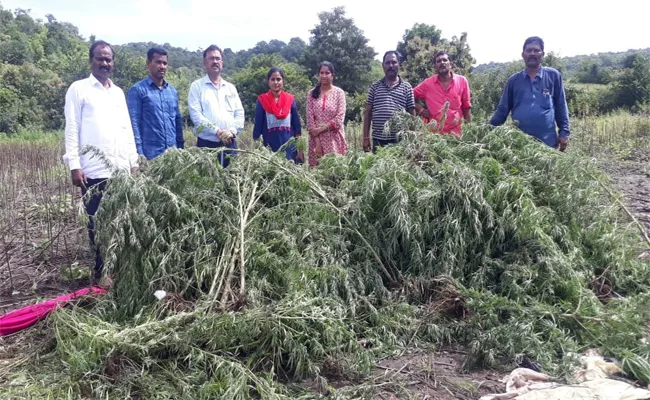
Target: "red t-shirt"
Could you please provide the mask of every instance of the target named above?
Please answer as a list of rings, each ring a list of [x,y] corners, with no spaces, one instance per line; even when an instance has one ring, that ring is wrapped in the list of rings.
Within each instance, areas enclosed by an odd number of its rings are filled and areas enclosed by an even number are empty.
[[[463,110],[471,108],[471,98],[469,86],[467,79],[463,76],[452,73],[452,79],[446,91],[444,90],[437,74],[425,80],[414,88],[414,96],[416,100],[420,99],[424,100],[430,113],[432,119],[440,121],[445,104],[448,100],[449,106],[443,128],[439,131],[442,133],[451,133],[460,137],[462,133]]]

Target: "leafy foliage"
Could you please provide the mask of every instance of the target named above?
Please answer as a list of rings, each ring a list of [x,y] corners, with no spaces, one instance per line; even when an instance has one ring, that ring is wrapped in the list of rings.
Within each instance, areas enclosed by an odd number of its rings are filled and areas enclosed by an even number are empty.
[[[624,63],[626,68],[614,82],[612,89],[614,100],[614,104],[628,109],[632,109],[645,104],[650,103],[650,61],[641,55],[637,54],[629,56]]]
[[[449,40],[441,37],[441,31],[434,26],[420,23],[416,23],[411,29],[407,29],[402,39],[397,45],[397,50],[404,56],[403,70],[405,79],[415,86],[435,73],[433,62],[433,58],[437,52],[442,50],[447,51],[456,72],[465,75],[469,75],[470,67],[476,62],[471,55],[466,32],[462,33],[460,37],[454,36]]]
[[[329,61],[333,63],[336,69],[336,84],[348,93],[365,92],[371,82],[369,76],[372,66],[372,61],[377,54],[375,50],[368,45],[368,40],[360,29],[354,24],[353,20],[345,16],[345,9],[342,5],[334,8],[331,12],[322,12],[318,14],[320,22],[312,30],[305,64],[312,77],[317,78],[319,64],[323,61]]]
[[[492,116],[497,107],[508,79],[513,74],[521,71],[523,67],[520,62],[512,62],[498,69],[492,69],[480,74],[470,74],[469,79],[470,88],[472,95],[472,113],[475,118],[486,120]]]
[[[242,150],[226,170],[218,165],[219,150],[192,149],[171,151],[145,165],[140,176],[117,175],[111,180],[98,214],[98,235],[107,268],[116,275],[112,291],[92,310],[63,310],[55,314],[56,352],[70,377],[55,384],[75,393],[81,386],[97,397],[194,398],[213,397],[274,399],[293,397],[292,386],[280,383],[312,377],[325,384],[333,362],[351,378],[368,373],[375,357],[411,342],[421,346],[455,341],[469,346],[466,367],[509,363],[524,355],[538,360],[552,373],[569,374],[579,352],[596,346],[606,355],[622,358],[629,373],[646,380],[650,313],[650,265],[636,258],[641,242],[637,233],[621,221],[620,211],[608,196],[606,179],[590,159],[554,151],[514,128],[468,125],[461,140],[448,136],[424,134],[422,120],[403,114],[390,122],[402,130],[403,142],[373,154],[327,155],[318,168],[305,169],[264,148]],[[153,294],[162,289],[167,295],[160,301]],[[375,345],[369,350],[361,344],[368,341]]]
[[[0,64],[0,108],[0,132],[14,133],[33,126],[36,121],[41,121],[43,127],[50,130],[59,128],[63,121],[63,104],[65,96],[65,87],[59,77],[54,73],[47,70],[42,70],[31,64],[26,64],[19,66],[8,64]]]

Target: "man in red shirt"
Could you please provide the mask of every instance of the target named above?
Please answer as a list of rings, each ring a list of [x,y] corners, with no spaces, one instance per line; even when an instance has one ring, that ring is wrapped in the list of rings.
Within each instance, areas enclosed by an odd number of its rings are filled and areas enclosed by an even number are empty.
[[[439,125],[437,131],[443,134],[452,134],[458,137],[462,136],[462,121],[471,122],[471,96],[468,81],[463,75],[453,74],[449,57],[446,51],[440,51],[434,55],[434,64],[437,74],[425,80],[413,89],[415,101],[420,99],[425,101],[427,109],[422,108],[416,101],[416,110],[417,114],[425,119],[435,119]],[[444,123],[440,123],[444,117]]]

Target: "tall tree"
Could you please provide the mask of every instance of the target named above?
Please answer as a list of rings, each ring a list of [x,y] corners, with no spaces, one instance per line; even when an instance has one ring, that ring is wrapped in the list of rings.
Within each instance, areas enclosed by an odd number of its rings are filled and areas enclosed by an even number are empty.
[[[281,51],[281,56],[289,62],[300,63],[303,61],[304,56],[307,49],[307,43],[299,37],[295,37],[290,39],[289,43]]]
[[[625,58],[623,62],[625,68],[619,76],[615,80],[611,89],[613,94],[611,98],[614,104],[612,108],[622,107],[633,110],[645,104],[650,104],[650,61],[640,54],[634,54]]]
[[[454,36],[449,40],[441,37],[441,31],[434,26],[420,23],[416,23],[412,28],[405,31],[401,41],[397,45],[397,50],[403,55],[403,75],[412,85],[416,85],[435,73],[433,62],[434,55],[439,51],[443,50],[447,52],[456,72],[467,76],[475,60],[472,56],[467,40],[467,33],[463,32],[460,37]]]
[[[323,61],[329,61],[333,63],[336,69],[336,78],[335,83],[348,93],[353,93],[366,91],[370,83],[370,75],[373,59],[377,54],[373,48],[368,45],[368,39],[364,36],[363,31],[356,26],[353,20],[345,16],[345,8],[342,6],[334,8],[331,12],[322,12],[318,14],[320,23],[311,30],[310,46],[305,59],[305,66],[315,81],[318,71],[318,65]]]
[[[474,118],[485,120],[489,119],[496,109],[500,100],[507,81],[512,74],[519,72],[523,69],[523,63],[520,61],[514,61],[501,64],[499,68],[493,68],[481,73],[473,73],[469,75],[469,82],[472,93],[472,114]]]
[[[453,36],[448,46],[445,50],[449,52],[450,59],[454,64],[455,70],[462,74],[468,74],[470,71],[472,66],[476,61],[471,55],[471,51],[467,39],[467,32],[462,32],[460,37]]]
[[[404,58],[404,61],[408,61],[409,55],[413,55],[412,54],[407,47],[409,42],[413,40],[417,35],[422,41],[430,43],[433,46],[437,45],[440,41],[442,37],[442,32],[433,25],[429,25],[422,23],[416,23],[411,29],[407,29],[404,34],[401,41],[397,44],[397,51],[401,53]]]
[[[0,64],[0,132],[13,133],[29,128],[53,130],[61,127],[63,123],[63,111],[65,92],[65,87],[56,73],[46,70],[42,70],[29,63],[21,65]]]
[[[549,67],[553,68],[557,70],[564,75],[566,68],[566,62],[560,58],[558,54],[553,51],[549,51],[549,52],[545,54],[543,61],[543,65]]]

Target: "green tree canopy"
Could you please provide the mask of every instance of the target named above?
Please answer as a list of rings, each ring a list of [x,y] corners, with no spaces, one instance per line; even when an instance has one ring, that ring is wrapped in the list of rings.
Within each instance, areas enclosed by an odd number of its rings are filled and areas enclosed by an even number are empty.
[[[462,33],[460,37],[454,36],[449,40],[441,37],[441,32],[433,25],[417,23],[412,28],[405,31],[401,41],[397,45],[397,49],[402,55],[404,59],[402,71],[405,79],[415,86],[435,73],[433,62],[434,55],[439,51],[443,50],[447,52],[456,72],[467,76],[475,60],[471,55],[471,51],[467,39],[467,33]]]
[[[353,20],[345,16],[345,10],[343,6],[334,8],[331,12],[322,12],[318,14],[320,23],[311,30],[310,45],[305,60],[308,71],[315,81],[319,66],[322,61],[329,61],[333,63],[336,69],[336,85],[349,93],[363,92],[367,90],[371,82],[370,74],[374,57],[378,54],[368,44],[368,39],[364,36],[363,31],[356,26]]]
[[[623,64],[626,67],[613,83],[611,100],[614,102],[612,108],[617,107],[623,107],[629,109],[634,109],[646,104],[650,103],[650,61],[640,54],[634,54],[629,56],[625,59]]]

